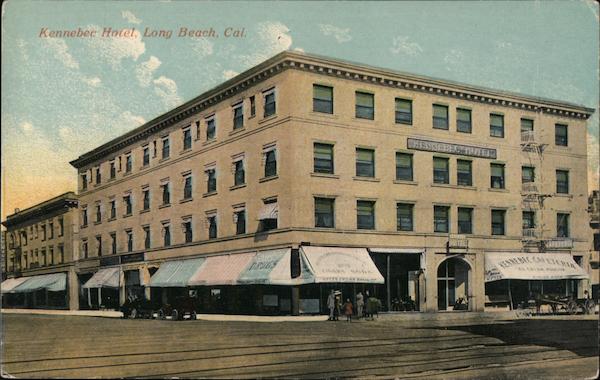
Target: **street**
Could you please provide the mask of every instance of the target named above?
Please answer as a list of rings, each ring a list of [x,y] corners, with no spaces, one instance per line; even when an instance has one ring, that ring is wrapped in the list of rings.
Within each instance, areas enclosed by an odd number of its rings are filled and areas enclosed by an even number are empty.
[[[385,317],[375,321],[345,322],[288,322],[258,323],[254,322],[130,320],[93,317],[2,314],[3,338],[2,366],[3,374],[19,378],[40,377],[94,378],[131,377],[230,378],[282,377],[301,378],[361,377],[438,378],[523,378],[570,379],[595,377],[598,366],[598,321],[590,318],[576,317],[561,317],[504,321],[441,320],[435,319],[394,320]]]

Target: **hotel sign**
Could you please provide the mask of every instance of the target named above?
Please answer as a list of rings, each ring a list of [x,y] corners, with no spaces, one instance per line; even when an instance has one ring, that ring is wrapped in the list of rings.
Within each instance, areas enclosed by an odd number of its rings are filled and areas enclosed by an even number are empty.
[[[407,143],[407,148],[410,149],[451,154],[467,156],[480,157],[490,159],[496,159],[496,149],[492,149],[480,147],[447,143],[412,138],[408,138]]]

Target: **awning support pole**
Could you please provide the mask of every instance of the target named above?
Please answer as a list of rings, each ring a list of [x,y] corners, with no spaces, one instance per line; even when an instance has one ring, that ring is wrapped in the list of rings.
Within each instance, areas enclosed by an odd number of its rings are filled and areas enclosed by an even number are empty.
[[[386,264],[387,262],[386,269],[386,276],[387,296],[387,306],[388,312],[391,311],[391,296],[390,271],[390,254],[386,254]]]
[[[100,307],[102,304],[102,300],[101,287],[99,287],[98,290],[98,306]]]
[[[508,279],[508,293],[510,304],[510,309],[513,310],[514,310],[513,300],[511,290],[511,286],[510,279]]]
[[[91,295],[90,288],[87,288],[88,298],[87,296],[88,300],[88,305],[90,308],[90,309],[92,308],[91,299]]]

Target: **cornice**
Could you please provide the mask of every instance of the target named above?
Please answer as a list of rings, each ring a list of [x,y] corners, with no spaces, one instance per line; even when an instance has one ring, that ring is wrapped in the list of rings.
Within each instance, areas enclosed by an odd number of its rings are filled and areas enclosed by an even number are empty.
[[[22,223],[30,221],[34,218],[41,216],[47,215],[55,211],[64,209],[66,211],[70,208],[76,208],[78,205],[78,197],[72,192],[66,193],[36,205],[8,216],[6,220],[1,224],[8,228],[16,226]]]

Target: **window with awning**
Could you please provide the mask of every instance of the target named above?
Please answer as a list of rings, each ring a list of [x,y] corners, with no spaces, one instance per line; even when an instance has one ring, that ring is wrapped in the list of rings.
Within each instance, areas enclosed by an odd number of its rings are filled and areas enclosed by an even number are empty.
[[[306,260],[306,264],[314,276],[313,281],[316,283],[373,283],[384,284],[384,279],[371,258],[366,248],[319,247],[313,246],[303,246],[301,249],[302,255],[301,259]]]
[[[64,291],[66,288],[66,273],[55,273],[51,274],[41,275],[36,276],[26,277],[26,281],[23,282],[14,287],[9,293],[21,293],[32,292],[45,289],[49,291]]]
[[[83,288],[119,288],[120,284],[120,277],[119,268],[104,268],[95,273],[83,286]]]
[[[570,279],[585,279],[589,277],[587,273],[575,262],[571,254],[565,253],[557,253],[487,252],[485,255],[485,282],[488,282],[507,279],[530,280],[547,280]]]
[[[241,273],[238,279],[238,284],[254,284],[277,285],[297,285],[314,282],[312,275],[305,262],[301,262],[301,267],[300,276],[295,278],[291,278],[291,249],[288,248],[258,252]]]
[[[151,278],[149,286],[152,287],[187,287],[192,276],[197,272],[201,265],[205,262],[205,258],[198,258],[194,259],[178,260],[165,262],[161,265],[158,271]]]

